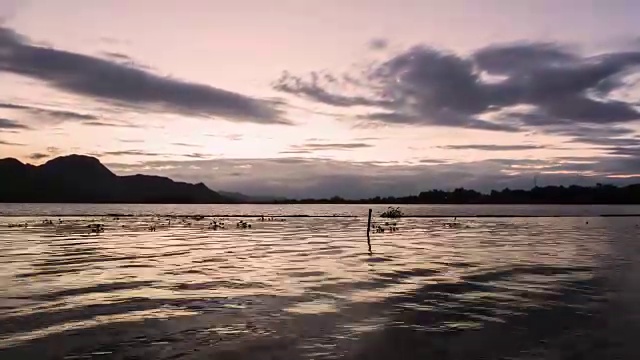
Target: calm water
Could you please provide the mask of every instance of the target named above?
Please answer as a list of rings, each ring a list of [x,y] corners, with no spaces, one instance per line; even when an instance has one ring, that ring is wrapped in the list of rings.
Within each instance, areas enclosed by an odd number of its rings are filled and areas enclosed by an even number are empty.
[[[367,251],[365,206],[252,206],[24,205],[0,205],[0,329],[0,359],[640,359],[640,305],[640,217],[598,217],[602,214],[640,213],[639,207],[452,207],[448,206],[404,207],[405,212],[418,215],[486,214],[573,215],[582,217],[496,218],[462,219],[460,228],[446,228],[442,218],[408,218],[398,221],[399,232],[372,233],[372,255]],[[359,218],[299,218],[261,222],[249,218],[252,229],[237,229],[237,219],[224,219],[226,230],[207,230],[209,220],[172,220],[151,215],[153,214],[353,214]],[[88,235],[87,225],[97,220],[105,224],[105,233]],[[137,214],[117,219],[99,216],[108,213]],[[42,222],[49,216],[56,216],[53,226]],[[9,223],[26,223],[28,227],[7,227]],[[149,224],[156,224],[156,232],[148,231]]]

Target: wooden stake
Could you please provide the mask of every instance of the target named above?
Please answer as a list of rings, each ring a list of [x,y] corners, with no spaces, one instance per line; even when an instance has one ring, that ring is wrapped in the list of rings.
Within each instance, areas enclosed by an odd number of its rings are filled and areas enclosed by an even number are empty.
[[[372,209],[369,209],[368,216],[367,235],[367,239],[369,251],[370,254],[372,252],[371,247],[370,237],[371,221],[372,213]]]

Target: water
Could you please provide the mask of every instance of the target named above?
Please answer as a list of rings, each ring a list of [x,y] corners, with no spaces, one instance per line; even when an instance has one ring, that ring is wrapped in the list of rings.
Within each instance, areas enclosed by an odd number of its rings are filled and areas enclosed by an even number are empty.
[[[448,218],[406,218],[398,221],[399,232],[371,233],[372,253],[367,252],[365,206],[290,206],[0,205],[0,333],[0,359],[507,359],[638,359],[640,354],[636,338],[640,330],[640,219],[636,217],[598,217],[602,214],[640,213],[637,207],[475,207],[425,206],[402,207],[408,214],[425,215],[473,214],[574,215],[582,217],[465,218],[457,228],[443,227]],[[260,214],[360,215],[356,218],[314,217],[261,222],[249,218],[252,229],[236,229],[237,218],[224,219],[226,230],[207,230],[209,220],[178,219],[154,218],[152,214]],[[90,235],[87,225],[97,220],[105,223],[106,232]],[[137,214],[130,217],[103,217],[108,213]],[[5,226],[27,221],[27,228]],[[48,217],[55,225],[41,223]],[[155,222],[155,233],[147,228]]]
[[[385,205],[337,205],[327,204],[281,205],[252,204],[242,205],[199,205],[131,204],[0,204],[0,216],[98,216],[111,214],[142,215],[170,214],[177,215],[255,215],[263,214],[278,215],[291,215],[302,214],[312,216],[324,216],[341,215],[366,216],[369,208],[374,208],[374,214],[380,214],[389,207]],[[640,205],[484,205],[401,205],[402,211],[409,216],[424,216],[443,217],[489,215],[500,216],[573,216],[626,215],[640,215]]]

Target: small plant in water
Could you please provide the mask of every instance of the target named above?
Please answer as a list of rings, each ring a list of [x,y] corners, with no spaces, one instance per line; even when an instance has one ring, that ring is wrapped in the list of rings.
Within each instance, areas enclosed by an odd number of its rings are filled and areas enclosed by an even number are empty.
[[[381,217],[386,218],[399,218],[403,216],[404,215],[402,211],[401,211],[399,207],[395,207],[395,208],[390,206],[387,210],[380,215]]]

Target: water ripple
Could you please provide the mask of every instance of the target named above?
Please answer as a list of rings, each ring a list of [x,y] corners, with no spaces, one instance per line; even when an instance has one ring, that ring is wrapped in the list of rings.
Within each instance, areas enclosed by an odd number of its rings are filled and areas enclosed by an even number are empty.
[[[639,257],[638,229],[632,218],[578,218],[466,219],[462,228],[443,228],[444,219],[401,219],[398,232],[371,235],[373,253],[368,253],[365,233],[366,218],[292,218],[285,221],[261,222],[249,219],[252,229],[235,228],[236,219],[224,219],[227,229],[209,230],[210,218],[174,220],[170,227],[164,215],[119,217],[71,217],[44,224],[44,217],[0,217],[0,354],[6,359],[35,358],[133,358],[181,359],[219,358],[328,359],[511,358],[532,359],[579,353],[582,358],[638,358],[630,335],[620,335],[640,327],[638,264]],[[104,223],[104,233],[90,233],[89,223]],[[9,223],[27,223],[28,227],[6,227]],[[587,352],[583,339],[593,340]],[[148,231],[153,223],[157,231]]]

